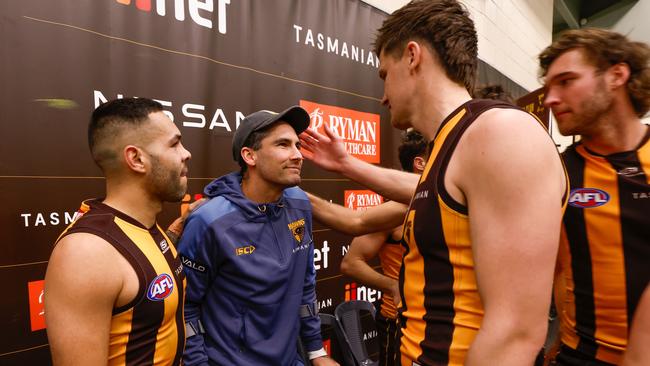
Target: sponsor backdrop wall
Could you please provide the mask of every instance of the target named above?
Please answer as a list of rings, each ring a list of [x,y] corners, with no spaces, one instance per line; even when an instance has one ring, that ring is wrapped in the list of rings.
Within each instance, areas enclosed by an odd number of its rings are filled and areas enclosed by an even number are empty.
[[[347,141],[348,151],[369,162],[398,168],[395,151],[400,135],[391,128],[388,116],[379,103],[382,93],[377,56],[371,50],[372,36],[386,15],[358,0],[133,0],[7,0],[0,3],[0,153],[0,222],[5,236],[0,251],[0,287],[5,291],[0,305],[0,365],[45,365],[50,363],[43,309],[43,280],[53,241],[72,219],[82,199],[103,195],[104,180],[88,154],[86,135],[89,113],[99,104],[110,99],[129,96],[150,97],[159,100],[182,133],[185,146],[194,154],[190,164],[189,191],[182,203],[167,205],[158,220],[165,226],[193,201],[200,197],[204,186],[215,178],[237,168],[230,155],[231,136],[245,115],[260,109],[281,110],[292,104],[300,104],[312,115],[312,127],[322,129],[326,123]],[[321,311],[331,313],[339,302],[353,298],[375,300],[381,295],[339,275],[339,264],[352,238],[315,225],[315,264],[318,271],[317,291]],[[306,163],[302,188],[353,208],[380,203],[382,198],[339,176],[324,172]],[[94,265],[81,261],[79,268]]]

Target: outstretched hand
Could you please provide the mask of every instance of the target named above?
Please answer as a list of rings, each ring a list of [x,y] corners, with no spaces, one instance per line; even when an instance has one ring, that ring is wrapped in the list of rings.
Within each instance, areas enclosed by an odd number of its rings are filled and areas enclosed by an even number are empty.
[[[344,164],[347,159],[352,159],[352,156],[347,153],[344,141],[325,124],[323,124],[325,134],[320,133],[314,129],[309,128],[300,135],[301,146],[304,158],[305,157],[321,168],[329,171],[340,172]]]

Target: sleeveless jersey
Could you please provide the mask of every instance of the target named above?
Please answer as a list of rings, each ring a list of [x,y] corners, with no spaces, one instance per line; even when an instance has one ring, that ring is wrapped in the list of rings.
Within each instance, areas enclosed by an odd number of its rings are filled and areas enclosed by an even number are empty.
[[[57,241],[67,235],[75,233],[89,233],[100,237],[109,243],[130,263],[138,277],[139,285],[137,294],[131,302],[113,310],[111,323],[108,365],[180,365],[185,341],[183,310],[185,279],[182,269],[182,264],[174,246],[157,224],[148,229],[131,217],[104,204],[98,200],[89,200],[83,202],[77,219],[62,233]]]
[[[629,328],[640,297],[650,279],[650,127],[643,141],[636,150],[603,156],[591,152],[578,142],[567,149],[563,155],[570,176],[571,190],[569,205],[565,214],[559,258],[563,276],[561,314],[561,339],[564,344],[587,357],[614,364],[619,363],[626,348]]]
[[[444,187],[444,179],[447,167],[455,148],[466,129],[484,112],[493,108],[518,108],[502,101],[474,99],[459,107],[444,120],[430,146],[429,158],[414,195],[405,221],[402,241],[406,248],[400,279],[400,289],[403,299],[400,316],[402,326],[401,355],[422,365],[463,365],[467,352],[479,329],[483,316],[483,307],[477,288],[470,236],[468,210],[452,198]]]
[[[398,281],[400,268],[402,263],[402,258],[404,251],[404,247],[400,244],[402,242],[392,239],[393,231],[390,231],[385,243],[382,246],[379,252],[379,257],[383,274],[388,277]],[[395,319],[397,316],[397,310],[394,304],[392,295],[386,292],[382,294],[382,301],[380,311],[383,316],[390,319]]]

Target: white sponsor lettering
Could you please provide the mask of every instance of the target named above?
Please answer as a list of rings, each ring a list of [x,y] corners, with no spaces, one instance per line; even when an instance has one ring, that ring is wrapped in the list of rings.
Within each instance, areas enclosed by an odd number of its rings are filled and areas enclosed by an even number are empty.
[[[21,213],[20,215],[23,220],[24,227],[49,226],[57,226],[62,224],[67,225],[73,222],[77,218],[78,212],[65,212],[61,213],[57,212],[52,212],[50,213]]]
[[[342,256],[345,256],[346,254],[349,250],[349,245],[342,245],[341,250],[342,248]]]
[[[214,1],[212,0],[174,0],[174,16],[177,21],[185,21],[185,2],[187,1],[187,7],[189,11],[190,17],[196,24],[210,29],[213,27],[212,16],[214,12]],[[217,0],[217,26],[219,33],[226,34],[227,30],[226,13],[226,6],[230,4],[231,0]],[[155,0],[156,6],[156,13],[161,16],[165,16],[167,12],[166,4],[167,0]]]
[[[604,196],[600,193],[596,192],[592,192],[578,193],[578,192],[573,194],[570,198],[570,202],[574,202],[585,203],[592,202],[603,203],[608,201],[603,197]]]
[[[329,307],[333,305],[333,302],[331,298],[328,298],[324,300],[318,300],[317,303],[319,311],[324,308]]]
[[[429,193],[429,190],[425,190],[423,191],[417,192],[414,197],[414,200],[422,199],[423,198],[427,198]]]
[[[206,113],[206,108],[204,105],[192,103],[186,103],[181,105],[181,112],[183,119],[180,123],[183,127],[192,128],[207,128],[210,130],[217,128],[222,128],[227,131],[231,132],[238,127],[245,116],[241,111],[235,111],[234,115],[235,125],[233,129],[226,116],[226,114],[222,108],[218,108],[213,112]],[[107,102],[108,98],[100,91],[94,89],[93,94],[94,104],[95,108],[101,104]],[[155,99],[166,108],[171,108],[177,104],[170,101]],[[162,111],[173,121],[175,120],[174,114],[169,110]],[[117,94],[115,99],[123,99],[123,94]],[[208,125],[208,118],[211,119]]]
[[[377,194],[358,194],[357,196],[356,194],[357,202],[357,207],[377,206],[377,205],[381,204],[381,196]]]
[[[165,293],[168,289],[172,289],[173,288],[173,284],[169,277],[164,277],[158,282],[153,285],[152,292],[152,296],[156,297],[157,296]]]
[[[376,338],[378,334],[376,330],[371,330],[370,332],[364,333],[363,337],[364,341],[366,341],[370,339]]]
[[[345,142],[345,146],[346,150],[349,154],[358,155],[362,155],[373,156],[377,155],[376,149],[376,145],[372,145],[360,143]]]
[[[352,140],[360,142],[372,143],[376,143],[377,141],[376,137],[377,123],[370,121],[365,121],[356,119],[354,120],[350,117],[331,115],[330,113],[329,118],[329,128],[335,132],[338,136],[348,140]]]
[[[371,302],[373,302],[381,298],[381,291],[369,287],[363,286],[358,286],[356,290],[357,290],[357,300],[363,300]]]
[[[315,48],[324,52],[338,55],[359,63],[376,68],[379,68],[379,60],[375,53],[371,51],[344,41],[339,42],[339,39],[317,32],[299,25],[294,24],[293,27],[295,34],[295,42],[301,44]]]
[[[330,250],[327,241],[324,241],[321,249],[314,248],[314,266],[315,270],[325,269],[328,268],[329,264],[328,258],[328,254]],[[321,263],[322,260],[322,265]]]

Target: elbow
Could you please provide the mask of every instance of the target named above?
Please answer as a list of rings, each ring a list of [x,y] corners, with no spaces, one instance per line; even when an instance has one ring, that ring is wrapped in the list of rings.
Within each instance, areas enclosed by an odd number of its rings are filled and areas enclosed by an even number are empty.
[[[493,334],[495,340],[498,339],[500,344],[507,344],[517,349],[517,352],[522,352],[522,354],[529,354],[535,356],[542,348],[546,338],[548,327],[548,315],[537,316],[533,319],[527,316],[523,317],[518,317],[511,314],[504,314],[505,316],[492,321],[485,318],[481,328]]]
[[[365,222],[363,218],[359,217],[355,217],[355,218],[351,220],[347,227],[346,234],[354,236],[359,236],[367,234],[373,231],[371,227]]]
[[[545,318],[543,322],[539,322],[539,324],[532,325],[528,327],[517,327],[520,329],[513,330],[512,335],[513,341],[521,344],[526,349],[528,349],[535,354],[543,347],[547,333],[548,327],[547,318]]]

